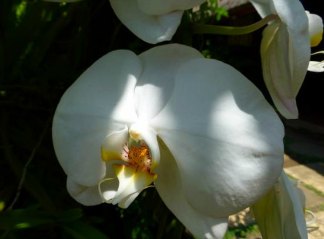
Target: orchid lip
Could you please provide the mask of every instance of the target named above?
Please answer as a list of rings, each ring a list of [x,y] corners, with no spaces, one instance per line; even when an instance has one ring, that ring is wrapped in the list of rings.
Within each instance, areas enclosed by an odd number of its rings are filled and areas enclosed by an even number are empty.
[[[158,141],[154,140],[154,135],[150,135],[151,132],[147,133],[147,127],[138,127],[138,125],[132,125],[129,130],[126,126],[125,130],[115,132],[107,136],[107,142],[101,148],[101,158],[113,171],[115,176],[113,177],[107,176],[100,181],[98,185],[98,191],[104,202],[108,203],[117,204],[121,207],[128,207],[135,198],[139,195],[141,191],[148,187],[156,180],[157,176],[152,170],[153,160],[151,149],[145,139],[151,140],[151,145],[156,148],[158,145],[154,146],[154,143]]]

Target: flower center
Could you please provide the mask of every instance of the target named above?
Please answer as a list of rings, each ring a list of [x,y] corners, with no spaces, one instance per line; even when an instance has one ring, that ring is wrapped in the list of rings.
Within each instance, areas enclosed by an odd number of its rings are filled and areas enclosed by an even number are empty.
[[[101,147],[101,158],[109,169],[106,176],[98,182],[98,190],[104,202],[116,204],[123,208],[127,208],[140,193],[143,190],[151,185],[157,178],[157,174],[153,172],[159,159],[159,147],[156,140],[156,136],[152,130],[146,128],[141,125],[132,125],[130,129],[126,128],[120,131],[117,131],[107,136],[106,140]]]
[[[133,145],[129,146],[125,145],[123,148],[122,159],[126,162],[132,167],[133,167],[137,170],[147,172],[151,174],[152,174],[150,168],[151,168],[152,160],[148,146],[144,143],[139,144],[141,145]]]

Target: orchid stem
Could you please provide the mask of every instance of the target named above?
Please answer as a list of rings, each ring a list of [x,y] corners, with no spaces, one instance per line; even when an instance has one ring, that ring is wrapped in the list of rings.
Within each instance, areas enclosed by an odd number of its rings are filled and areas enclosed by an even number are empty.
[[[196,34],[208,34],[229,35],[239,35],[248,34],[260,29],[266,25],[271,21],[278,19],[277,15],[272,14],[267,16],[259,21],[250,25],[241,27],[227,26],[205,25],[207,24],[194,24],[193,27],[193,33]]]

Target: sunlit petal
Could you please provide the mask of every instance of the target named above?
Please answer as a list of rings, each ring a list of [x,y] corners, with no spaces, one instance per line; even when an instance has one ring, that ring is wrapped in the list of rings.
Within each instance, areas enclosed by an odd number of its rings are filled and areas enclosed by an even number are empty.
[[[176,76],[176,82],[174,91],[167,105],[159,115],[152,121],[159,126],[158,134],[172,154],[176,162],[179,171],[184,198],[193,209],[207,217],[214,218],[223,218],[248,206],[265,193],[273,184],[281,172],[283,157],[283,148],[282,144],[283,132],[283,127],[278,117],[259,91],[242,75],[231,67],[215,60],[194,59],[181,66]],[[165,125],[164,122],[173,122]]]
[[[161,111],[173,93],[173,91],[175,80],[174,76],[179,67],[185,62],[191,59],[198,58],[202,58],[202,55],[195,49],[187,46],[176,44],[169,45],[166,45],[153,48],[139,55],[139,57],[142,61],[145,67],[140,79],[137,84],[135,94],[137,114],[141,120],[147,120],[152,118]]]
[[[137,56],[131,52],[127,51],[116,51],[108,54],[97,61],[85,72],[79,78],[64,94],[56,110],[53,122],[53,141],[56,154],[58,159],[64,170],[74,182],[87,186],[94,186],[105,174],[105,165],[101,158],[100,148],[106,137],[114,131],[123,129],[125,126],[124,122],[131,122],[136,120],[135,108],[133,105],[133,94],[136,80],[142,69],[141,64]]]
[[[140,192],[148,186],[154,181],[156,176],[152,174],[146,172],[138,171],[134,168],[123,165],[114,166],[119,183],[118,189],[116,193],[112,199],[112,204],[116,204],[120,203],[126,208],[136,197]]]

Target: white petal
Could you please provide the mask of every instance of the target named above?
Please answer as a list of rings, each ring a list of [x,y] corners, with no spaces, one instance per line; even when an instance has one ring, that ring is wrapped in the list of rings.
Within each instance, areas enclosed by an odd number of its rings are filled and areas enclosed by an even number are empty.
[[[271,14],[277,14],[281,20],[270,23],[270,24],[265,30],[261,45],[261,51],[263,74],[266,85],[275,104],[279,111],[285,118],[290,119],[298,118],[298,111],[295,99],[297,95],[305,77],[310,56],[308,25],[308,20],[303,7],[299,0],[251,0],[252,3],[262,17]]]
[[[68,177],[67,180],[67,189],[69,193],[75,200],[84,205],[89,206],[101,204],[103,201],[100,195],[97,185],[89,187],[81,185],[76,183]]]
[[[116,174],[118,179],[118,188],[116,188],[115,180],[106,180],[102,183],[104,187],[102,187],[102,192],[103,196],[106,195],[110,198],[105,198],[108,202],[114,204],[118,204],[125,208],[129,206],[134,199],[138,196],[140,192],[151,184],[155,180],[155,175],[150,174],[146,172],[137,171],[134,168],[123,165],[115,165]],[[116,191],[116,193],[113,192]]]
[[[273,1],[269,0],[250,0],[251,3],[257,11],[262,18],[266,17],[268,15],[275,13],[275,10],[273,5]]]
[[[273,184],[281,172],[283,160],[283,126],[278,117],[259,91],[246,78],[233,68],[216,60],[196,59],[183,65],[176,76],[176,83],[174,92],[165,109],[154,119],[153,123],[160,126],[158,134],[165,143],[172,153],[177,163],[181,177],[184,197],[191,206],[204,215],[219,218],[223,218],[248,206],[265,193]]]
[[[303,82],[307,71],[307,68],[310,57],[310,50],[308,37],[295,34],[291,34],[284,24],[279,21],[276,21],[264,29],[261,45],[261,55],[264,80],[274,103],[278,110],[285,118],[290,119],[298,118],[298,111],[296,103],[296,97]]]
[[[107,169],[111,171],[107,174],[105,178],[100,181],[98,185],[98,189],[103,201],[107,203],[117,204],[123,208],[127,208],[145,188],[146,188],[156,179],[156,175],[146,172],[142,171],[138,171],[134,168],[127,165],[115,164],[114,166],[110,161],[108,166],[107,164]]]
[[[281,42],[283,43],[280,50],[283,50],[287,45],[286,51],[288,51],[290,71],[291,72],[293,81],[292,88],[296,96],[300,88],[305,77],[307,71],[307,67],[310,57],[309,37],[308,26],[308,18],[304,9],[300,1],[298,0],[277,0],[273,2],[277,14],[279,15],[280,21],[284,23],[283,25],[287,28],[288,36],[285,36],[286,33],[279,31],[279,34],[282,34]],[[278,55],[283,53],[281,52],[276,54]]]
[[[196,58],[202,58],[202,55],[196,50],[187,46],[176,44],[169,44],[155,47],[139,55],[139,57],[142,61],[144,66],[145,67],[140,79],[137,84],[135,92],[137,112],[138,115],[141,120],[148,120],[152,118],[161,111],[161,110],[165,105],[170,97],[173,93],[174,83],[174,76],[179,67],[186,61]]]
[[[121,130],[125,127],[125,123],[135,121],[136,119],[135,107],[133,105],[133,95],[136,79],[142,70],[140,61],[136,55],[129,51],[116,51],[108,54],[101,58],[96,62],[85,72],[80,77],[64,94],[55,112],[53,123],[53,140],[55,151],[59,161],[65,172],[76,183],[87,186],[94,186],[105,174],[105,165],[101,159],[100,148],[106,136],[117,130]]]
[[[307,230],[303,210],[303,203],[300,197],[298,189],[297,189],[283,172],[279,179],[277,184],[263,197],[252,207],[255,216],[262,235],[266,238],[277,238],[288,239],[292,238],[297,239],[307,239]]]
[[[157,169],[158,173],[158,177],[155,183],[156,188],[159,194],[166,205],[194,236],[198,238],[215,239],[222,239],[227,229],[227,217],[212,217],[200,212],[193,207],[188,201],[183,190],[182,179],[181,181],[179,170],[173,157],[170,152],[161,141],[161,156],[163,159]]]
[[[274,13],[278,14],[279,17],[282,22],[284,22],[288,29],[289,33],[296,36],[303,37],[308,36],[308,20],[303,6],[299,0],[271,0],[274,6]],[[297,40],[299,39],[294,39]]]
[[[141,39],[149,43],[153,44],[164,41],[170,40],[174,34],[179,25],[181,21],[183,11],[174,11],[164,15],[149,15],[143,12],[139,9],[136,0],[110,0],[111,5],[113,9],[117,16],[124,25],[137,36]]]
[[[280,20],[286,24],[288,28],[303,34],[306,34],[307,30],[303,31],[307,28],[307,17],[304,8],[299,0],[249,0],[253,5],[260,15],[262,17],[264,17],[271,14],[275,14],[279,16]]]
[[[160,15],[169,13],[178,10],[186,10],[194,7],[204,2],[206,0],[154,0],[137,0],[138,5],[141,10],[147,14],[154,15]]]
[[[311,61],[309,62],[308,71],[315,72],[324,72],[324,62]]]

